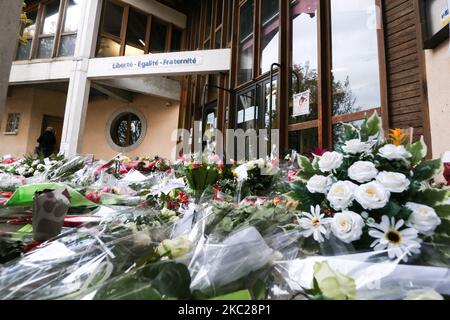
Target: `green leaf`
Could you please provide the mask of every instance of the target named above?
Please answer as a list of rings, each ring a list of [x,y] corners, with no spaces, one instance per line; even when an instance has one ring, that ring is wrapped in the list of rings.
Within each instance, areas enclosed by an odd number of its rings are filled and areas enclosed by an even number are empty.
[[[357,138],[358,138],[358,130],[355,126],[350,123],[344,123],[342,124],[343,128],[343,134],[342,138],[343,142]]]
[[[152,287],[162,294],[163,298],[174,298],[185,299],[190,297],[190,288],[191,279],[190,274],[186,266],[180,263],[168,262],[167,263],[163,263],[147,265],[142,271],[143,275],[151,281]]]
[[[210,299],[211,300],[216,300],[227,301],[225,300],[232,301],[244,300],[248,301],[252,300],[252,298],[250,292],[247,290],[243,290],[241,291],[240,291],[224,295]]]
[[[449,218],[450,216],[450,205],[441,205],[434,208],[436,212],[440,217],[445,218]]]
[[[419,164],[414,171],[413,179],[419,181],[423,181],[428,180],[432,178],[442,170],[442,163],[440,159],[435,159],[437,160],[433,160],[425,161]]]
[[[382,129],[381,122],[381,118],[378,114],[377,112],[374,112],[372,116],[366,120],[365,121],[362,126],[361,131],[365,131],[364,132],[367,136],[368,137],[373,136],[379,134]]]
[[[307,157],[300,155],[298,157],[298,163],[301,169],[298,174],[298,178],[299,177],[304,180],[308,180],[309,179],[317,173],[317,172],[314,168],[313,164],[311,162]]]
[[[447,190],[442,190],[431,188],[426,190],[417,192],[413,200],[419,203],[425,204],[429,206],[434,207],[440,204],[447,199]]]
[[[288,194],[292,199],[299,201],[299,205],[302,210],[309,212],[311,206],[315,206],[321,204],[324,199],[324,194],[314,194],[310,193],[305,184],[300,181],[296,181],[290,184],[292,192]]]
[[[406,149],[410,152],[412,156],[411,161],[414,165],[416,165],[422,161],[426,156],[428,152],[428,149],[423,137],[423,135],[420,140],[413,144],[407,144]]]

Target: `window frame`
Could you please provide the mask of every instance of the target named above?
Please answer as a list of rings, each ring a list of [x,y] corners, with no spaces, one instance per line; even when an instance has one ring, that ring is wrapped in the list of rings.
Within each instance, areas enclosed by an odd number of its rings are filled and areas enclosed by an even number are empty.
[[[62,36],[78,35],[78,31],[67,33],[63,32],[66,14],[69,2],[69,0],[42,0],[27,7],[25,11],[27,13],[34,11],[36,11],[36,21],[35,34],[33,38],[28,38],[27,41],[32,41],[29,55],[27,59],[14,61],[17,62],[35,60],[48,60],[56,58],[66,59],[74,56],[60,56],[59,53]],[[51,35],[45,35],[41,34],[44,22],[44,18],[46,6],[51,3],[57,1],[59,2],[58,17],[55,34]],[[50,57],[42,58],[38,58],[38,50],[40,39],[53,38],[53,48]],[[15,58],[17,57],[17,53],[19,46],[18,42],[16,49]],[[23,25],[20,32],[21,35],[24,29]]]
[[[363,119],[372,115],[375,111],[381,114],[384,128],[388,131],[389,123],[387,92],[387,83],[385,53],[384,24],[381,10],[376,10],[379,23],[376,34],[378,48],[377,52],[380,82],[380,105],[367,110],[354,112],[343,115],[332,116],[332,67],[331,0],[318,0],[318,20],[317,24],[318,34],[317,44],[318,48],[318,119],[289,125],[289,102],[291,98],[292,80],[291,68],[293,59],[292,54],[292,39],[293,23],[291,19],[291,6],[296,2],[284,1],[280,2],[280,26],[289,26],[288,30],[280,29],[280,41],[286,41],[290,44],[284,47],[280,42],[279,60],[289,57],[288,70],[284,69],[280,71],[279,80],[280,86],[289,83],[289,89],[284,86],[283,91],[288,91],[287,97],[280,91],[278,114],[279,126],[282,131],[281,146],[287,148],[289,144],[288,138],[290,132],[305,130],[313,128],[317,128],[319,135],[319,148],[333,149],[333,125],[343,122],[350,122]],[[240,0],[236,6],[238,10],[237,27],[237,36],[234,41],[234,51],[237,58],[232,69],[236,75],[233,85],[235,93],[242,92],[268,77],[269,72],[259,74],[261,58],[261,52],[260,48],[261,40],[261,0],[255,0],[253,36],[255,37],[254,44],[254,50],[253,79],[240,84],[237,76],[240,65],[240,15],[241,7],[249,0]],[[232,118],[230,123],[233,128],[237,120],[235,110],[238,107],[234,105],[230,113]],[[382,8],[382,0],[375,0],[375,4],[378,8]],[[231,101],[236,102],[236,97]]]
[[[129,45],[135,47],[131,44],[127,44],[127,34],[130,11],[133,10],[147,17],[147,24],[145,32],[145,41],[144,54],[148,54],[151,53],[150,47],[152,26],[153,20],[155,19],[159,22],[164,24],[167,26],[165,44],[165,52],[170,52],[172,48],[172,30],[175,29],[181,32],[180,52],[184,50],[185,42],[184,40],[185,36],[185,30],[152,14],[150,14],[131,5],[117,0],[106,0],[122,7],[123,9],[120,37],[115,36],[103,31],[103,27],[105,18],[105,5],[103,6],[101,20],[98,34],[97,47],[96,45],[95,57],[100,57],[98,54],[102,38],[106,38],[114,41],[120,43],[119,56],[125,56],[126,50],[126,46]]]
[[[427,13],[428,9],[427,6],[428,2],[423,0],[419,0],[419,9],[420,19],[423,37],[423,49],[434,49],[444,42],[450,38],[450,28],[448,24],[440,29],[440,30],[431,36],[428,25]]]

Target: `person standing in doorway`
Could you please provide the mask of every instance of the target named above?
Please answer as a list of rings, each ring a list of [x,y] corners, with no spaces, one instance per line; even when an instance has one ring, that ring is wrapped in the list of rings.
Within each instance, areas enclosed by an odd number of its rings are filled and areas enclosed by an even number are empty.
[[[37,153],[42,155],[46,157],[49,157],[53,152],[54,148],[56,144],[56,137],[54,128],[50,127],[48,127],[43,134],[39,137],[37,141],[39,145],[37,149]]]

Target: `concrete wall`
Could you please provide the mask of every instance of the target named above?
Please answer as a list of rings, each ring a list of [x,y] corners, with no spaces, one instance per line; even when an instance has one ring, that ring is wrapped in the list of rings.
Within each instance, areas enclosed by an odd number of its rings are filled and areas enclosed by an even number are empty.
[[[108,142],[106,126],[111,117],[118,111],[128,108],[135,108],[143,114],[147,123],[147,130],[145,138],[137,148],[124,154],[131,157],[140,156],[153,156],[158,155],[164,157],[171,158],[175,142],[170,141],[173,130],[177,129],[178,121],[179,106],[175,104],[170,106],[166,106],[167,100],[143,95],[136,95],[132,103],[125,103],[106,97],[96,97],[89,102],[86,120],[85,130],[82,141],[82,154],[94,154],[97,159],[108,159],[120,153],[113,149]],[[37,144],[36,140],[41,133],[43,116],[46,115],[58,117],[64,117],[66,94],[61,92],[31,88],[17,88],[11,91],[11,96],[7,99],[5,116],[1,124],[0,139],[0,155],[10,154],[19,157],[34,150]],[[21,113],[18,135],[5,135],[6,113]]]
[[[29,130],[32,120],[31,114],[33,106],[34,96],[34,89],[29,88],[18,90],[15,89],[11,91],[11,95],[6,99],[5,112],[2,116],[0,131],[0,155],[10,154],[14,156],[20,156],[27,153],[27,146],[29,135]],[[20,113],[19,131],[14,135],[5,135],[8,112],[9,113]]]
[[[450,41],[448,40],[433,50],[425,50],[426,61],[429,107],[431,131],[432,140],[433,158],[440,158],[445,151],[450,151],[450,56],[449,51]]]
[[[43,116],[46,115],[58,117],[63,117],[66,97],[64,93],[52,91],[33,88],[13,88],[9,96],[6,101],[6,110],[1,123],[0,140],[0,155],[11,154],[17,157],[21,156],[27,153],[32,153],[37,145],[37,140],[41,133],[42,127]],[[5,134],[7,118],[7,113],[20,113],[20,120],[18,133],[14,135]]]
[[[109,98],[96,98],[90,101],[88,108],[84,136],[82,143],[82,154],[94,154],[95,158],[100,159],[108,159],[120,153],[110,146],[107,140],[107,134],[106,125],[115,112],[131,107],[139,110],[145,116],[147,123],[147,130],[146,135],[142,143],[135,149],[124,154],[131,157],[140,156],[153,156],[157,155],[168,158],[172,158],[172,152],[176,142],[171,142],[171,137],[173,130],[177,129],[178,121],[179,105],[166,106],[166,100],[148,96],[140,95],[135,95],[134,99],[132,103],[125,103]]]
[[[5,97],[7,93],[8,81],[15,48],[13,44],[17,43],[17,36],[19,32],[20,23],[19,22],[20,14],[22,6],[22,0],[7,0],[9,1],[2,0],[0,3],[0,28],[1,32],[0,51],[0,120],[1,122],[5,107]]]

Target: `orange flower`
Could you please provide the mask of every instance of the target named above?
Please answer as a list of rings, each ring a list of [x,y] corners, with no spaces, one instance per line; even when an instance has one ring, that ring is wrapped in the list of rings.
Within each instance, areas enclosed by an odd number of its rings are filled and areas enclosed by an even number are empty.
[[[403,144],[406,140],[407,136],[407,134],[405,134],[403,129],[397,128],[395,129],[391,129],[390,132],[389,137],[390,137],[393,144],[397,146],[399,146]]]

